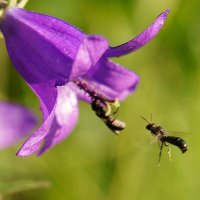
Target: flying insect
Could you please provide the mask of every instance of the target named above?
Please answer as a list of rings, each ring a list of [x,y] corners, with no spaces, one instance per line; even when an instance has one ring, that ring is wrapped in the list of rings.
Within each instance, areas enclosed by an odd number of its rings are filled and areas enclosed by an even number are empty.
[[[159,159],[159,164],[160,162],[161,157],[163,146],[163,145],[168,146],[168,150],[169,158],[171,158],[171,154],[170,150],[169,145],[170,144],[177,146],[181,151],[183,153],[185,153],[188,149],[187,143],[181,138],[180,137],[172,136],[168,136],[168,135],[164,129],[160,126],[159,126],[154,123],[149,122],[148,120],[143,117],[139,116],[143,119],[148,123],[146,127],[146,129],[150,131],[155,137],[157,141],[159,141],[160,146]]]

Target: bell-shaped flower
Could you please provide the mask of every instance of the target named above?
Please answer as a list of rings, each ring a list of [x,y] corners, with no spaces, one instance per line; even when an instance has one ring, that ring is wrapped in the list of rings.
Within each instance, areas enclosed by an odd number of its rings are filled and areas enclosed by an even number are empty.
[[[108,59],[114,57],[118,57],[133,52],[146,44],[157,34],[163,25],[167,17],[169,11],[167,10],[159,15],[157,19],[145,30],[141,34],[124,44],[114,47],[110,47],[107,41],[104,37],[96,35],[88,35],[73,26],[62,20],[46,15],[28,11],[17,7],[12,7],[6,9],[0,20],[0,30],[4,36],[8,52],[13,63],[18,71],[38,97],[40,101],[43,120],[41,127],[31,135],[29,139],[25,142],[17,154],[20,156],[27,156],[36,152],[40,155],[67,137],[72,131],[78,119],[78,99],[84,100],[92,105],[92,109],[96,112],[97,116],[101,118],[110,129],[121,129],[125,126],[119,127],[111,120],[110,111],[110,104],[116,104],[116,97],[121,101],[134,91],[139,79],[137,75],[131,71]],[[118,130],[113,131],[118,134]]]

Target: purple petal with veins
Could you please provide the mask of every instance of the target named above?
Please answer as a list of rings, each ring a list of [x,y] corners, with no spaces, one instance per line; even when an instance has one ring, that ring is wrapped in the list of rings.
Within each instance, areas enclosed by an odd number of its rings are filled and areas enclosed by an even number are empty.
[[[111,47],[105,54],[106,57],[117,57],[125,55],[134,51],[140,48],[146,44],[155,37],[162,27],[168,15],[169,11],[169,9],[168,8],[165,12],[161,13],[151,25],[136,37],[129,41],[121,45],[115,47]]]

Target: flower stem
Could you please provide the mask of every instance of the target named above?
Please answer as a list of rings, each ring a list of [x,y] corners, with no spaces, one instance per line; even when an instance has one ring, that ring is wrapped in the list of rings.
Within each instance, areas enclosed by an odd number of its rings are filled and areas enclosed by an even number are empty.
[[[8,6],[8,7],[12,7],[16,6],[17,2],[17,0],[10,0]]]
[[[8,1],[6,0],[0,0],[0,19],[2,15],[3,15],[4,11],[8,5]],[[0,37],[1,37],[1,36],[0,35]]]
[[[0,0],[0,18],[3,16],[4,12],[6,9],[7,8],[13,7],[18,6],[16,7],[24,8],[26,4],[27,4],[29,0]],[[0,37],[1,39],[1,35]]]
[[[29,0],[21,0],[17,5],[18,7],[23,8],[25,7]]]

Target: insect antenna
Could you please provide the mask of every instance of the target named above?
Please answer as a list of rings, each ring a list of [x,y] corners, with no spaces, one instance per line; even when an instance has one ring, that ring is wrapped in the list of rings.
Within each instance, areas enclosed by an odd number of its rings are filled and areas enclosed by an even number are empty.
[[[151,123],[153,121],[153,117],[151,112],[150,114],[150,119]]]
[[[141,116],[138,117],[140,117],[149,124],[150,122],[145,118]]]

